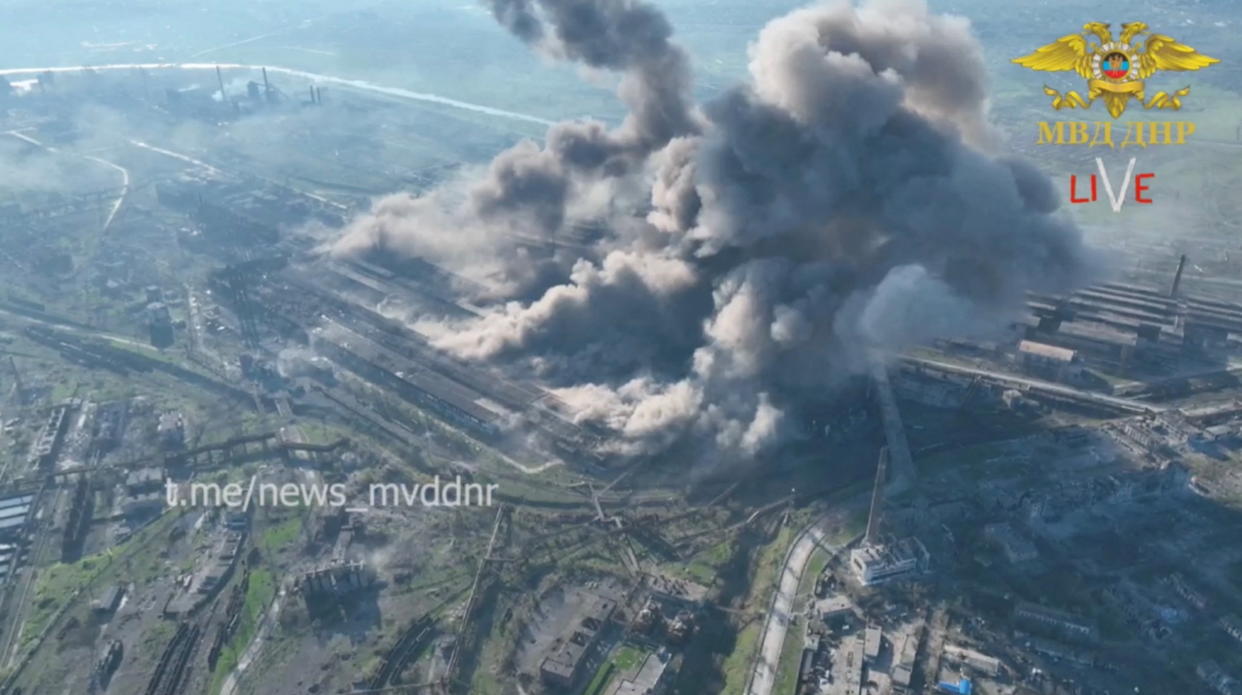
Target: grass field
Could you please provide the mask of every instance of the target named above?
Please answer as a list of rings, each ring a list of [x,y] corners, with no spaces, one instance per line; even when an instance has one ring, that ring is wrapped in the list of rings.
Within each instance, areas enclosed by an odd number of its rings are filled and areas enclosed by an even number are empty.
[[[773,541],[759,551],[754,576],[747,599],[747,605],[756,610],[765,611],[787,550],[795,535],[795,530],[789,525],[783,527]],[[750,623],[739,633],[733,651],[727,658],[723,666],[725,682],[721,695],[739,695],[745,690],[752,662],[763,628],[763,621],[759,620]]]
[[[258,628],[262,615],[276,595],[277,583],[273,573],[265,568],[251,571],[238,628],[227,645],[222,649],[213,674],[208,693],[218,693],[225,679],[237,664],[238,658],[253,638]]]
[[[612,661],[608,661],[602,665],[583,692],[583,695],[601,695],[611,680],[616,671],[616,667]]]
[[[615,649],[612,654],[610,660],[614,665],[619,673],[625,673],[639,667],[651,652],[636,645],[624,644]]]
[[[261,552],[267,557],[271,557],[295,543],[300,537],[302,530],[303,523],[300,515],[293,515],[263,530],[256,542]]]

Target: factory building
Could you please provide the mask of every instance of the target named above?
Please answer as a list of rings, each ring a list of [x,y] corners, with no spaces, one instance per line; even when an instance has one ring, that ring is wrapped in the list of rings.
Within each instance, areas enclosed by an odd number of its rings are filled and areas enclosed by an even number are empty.
[[[340,562],[334,564],[305,572],[295,580],[295,589],[301,593],[308,604],[325,599],[340,598],[372,586],[375,582],[375,574],[368,566],[361,562]]]
[[[1196,673],[1205,684],[1215,692],[1221,695],[1242,695],[1242,683],[1228,674],[1214,661],[1208,661],[1200,662],[1196,668]]]
[[[1242,348],[1242,305],[1183,293],[1180,288],[1181,270],[1186,264],[1183,256],[1171,290],[1165,291],[1150,287],[1117,282],[1095,285],[1064,296],[1029,294],[1027,304],[1032,316],[1020,326],[1026,340],[1074,351],[1096,363],[1109,366],[1123,372],[1136,363],[1175,363],[1186,353],[1207,357]]]
[[[1197,609],[1202,610],[1207,610],[1211,602],[1207,595],[1195,587],[1191,585],[1184,575],[1179,572],[1175,572],[1167,577],[1167,579],[1179,596],[1180,596]]]
[[[1081,361],[1077,352],[1069,349],[1031,340],[1021,340],[1018,345],[1018,356],[1024,369],[1030,373],[1055,381],[1077,381],[1082,375]]]
[[[411,361],[400,357],[361,336],[355,334],[345,338],[331,338],[318,333],[313,342],[315,349],[335,363],[377,385],[391,389],[403,398],[419,406],[430,409],[451,422],[486,436],[493,436],[499,432],[505,413],[478,394],[470,392],[450,380]]]
[[[163,449],[172,451],[184,449],[185,445],[185,427],[184,418],[180,412],[173,411],[161,414],[158,421],[157,434],[160,444]]]
[[[111,614],[118,610],[126,593],[126,586],[122,584],[111,584],[91,603],[91,608],[93,612],[104,615]]]
[[[661,651],[647,655],[637,673],[633,678],[623,679],[613,691],[613,695],[655,695],[665,692],[670,671],[669,666],[672,659],[666,651]]]
[[[856,611],[853,602],[843,594],[831,597],[822,599],[815,604],[815,609],[825,623],[831,623],[838,620],[848,619],[856,615]]]
[[[6,543],[0,542],[0,585],[6,582],[14,567],[19,549],[17,545],[10,543]],[[3,528],[0,526],[0,533],[3,533]]]
[[[865,587],[910,576],[924,571],[928,568],[930,557],[924,545],[917,538],[885,539],[880,532],[884,519],[888,463],[889,459],[887,448],[883,448],[880,453],[866,531],[862,544],[850,551],[850,565],[858,581]]]
[[[33,502],[34,494],[19,494],[0,499],[0,538],[11,538],[17,535],[24,524]]]
[[[0,585],[4,584],[17,567],[22,554],[22,547],[26,541],[25,535],[34,499],[34,494],[18,494],[0,498]]]
[[[426,338],[403,323],[372,311],[372,307],[392,296],[415,305],[427,305],[432,310],[472,316],[469,309],[447,301],[448,291],[440,289],[442,272],[433,266],[413,281],[368,263],[337,264],[311,274],[304,268],[288,268],[280,274],[285,286],[270,285],[261,289],[262,301],[304,325],[320,325],[324,316],[330,320],[326,328],[308,331],[312,345],[325,357],[360,376],[481,435],[492,436],[509,423],[520,420],[538,429],[562,455],[579,456],[595,451],[599,441],[598,432],[573,422],[573,412],[537,384],[510,379],[486,369],[462,364],[431,345]],[[385,371],[408,384],[397,383]]]
[[[32,448],[29,457],[31,462],[41,467],[51,466],[58,455],[65,436],[69,420],[68,415],[79,404],[73,401],[55,406],[49,412],[40,431],[39,437]]]
[[[1073,614],[1040,605],[1027,602],[1023,602],[1014,607],[1014,619],[1029,626],[1058,634],[1064,637],[1082,640],[1094,639],[1096,629],[1089,623]]]
[[[1231,614],[1220,618],[1220,625],[1225,632],[1238,642],[1242,642],[1242,620],[1236,615]]]
[[[232,180],[216,176],[182,175],[176,179],[156,185],[156,198],[162,205],[187,214],[197,223],[204,238],[212,241],[244,245],[275,244],[285,230],[311,222],[318,222],[335,227],[345,223],[340,210],[316,199],[277,185],[260,182]]]
[[[944,649],[944,656],[950,661],[961,665],[978,674],[992,678],[997,677],[1001,671],[1001,664],[998,659],[971,649],[955,645],[946,645]]]
[[[894,660],[891,675],[894,692],[901,693],[909,692],[911,687],[915,664],[921,633],[921,627],[917,630],[904,634],[900,641],[900,646],[895,649]]]
[[[164,617],[173,618],[189,616],[208,604],[226,584],[238,565],[245,534],[221,529],[214,537],[212,545],[207,552],[199,557],[197,566],[181,583],[180,591],[173,593],[164,605]]]
[[[962,678],[955,682],[942,681],[937,684],[937,692],[949,695],[972,695],[973,691],[973,684],[971,680],[967,678]]]
[[[926,570],[929,562],[929,554],[924,546],[917,538],[907,537],[890,542],[860,547],[851,551],[850,562],[860,583],[869,586],[908,577]]]
[[[124,432],[128,415],[128,405],[124,400],[101,404],[97,409],[94,418],[94,439],[92,443],[95,448],[102,452],[110,451],[119,445]]]
[[[1094,660],[1090,653],[1070,645],[1057,641],[1036,636],[1029,636],[1027,640],[1032,651],[1042,656],[1056,660],[1081,666],[1089,666],[1093,664]]]
[[[612,600],[597,596],[587,596],[584,604],[579,612],[580,619],[566,634],[557,639],[550,651],[540,664],[540,674],[545,683],[562,688],[569,688],[581,673],[588,656],[597,643],[601,633],[616,609],[616,603]]]
[[[864,632],[864,654],[867,660],[870,661],[877,659],[881,652],[883,641],[883,631],[881,627],[877,626],[867,626]]]
[[[136,522],[140,522],[158,515],[166,506],[165,494],[160,491],[153,491],[133,493],[126,492],[122,490],[117,496],[121,515],[127,519]]]
[[[803,648],[800,660],[798,682],[801,687],[806,687],[806,684],[814,683],[816,679],[815,669],[816,649],[808,645]]]
[[[245,292],[225,292],[220,295],[236,301],[238,316],[251,316],[250,323],[271,328],[283,336],[311,343],[319,364],[339,367],[337,374],[350,373],[486,440],[513,426],[527,425],[540,435],[526,445],[580,460],[602,462],[598,450],[604,428],[575,422],[573,410],[537,384],[511,378],[491,370],[463,363],[437,348],[405,322],[377,312],[374,307],[386,303],[398,308],[408,306],[438,315],[471,316],[478,310],[456,302],[447,286],[464,281],[430,264],[407,262],[396,270],[358,259],[311,266],[287,265],[265,269],[258,281],[249,281],[256,273],[240,274]]]
[[[157,467],[144,467],[131,470],[126,474],[125,485],[127,491],[132,494],[161,491],[164,487],[164,474],[162,469]]]
[[[845,667],[841,677],[841,692],[845,695],[861,695],[864,687],[863,673],[865,654],[865,644],[862,638],[856,636],[849,639],[842,647],[845,653]]]
[[[161,349],[171,346],[175,340],[172,317],[168,306],[162,302],[151,302],[146,308],[146,312],[150,344],[155,347]]]
[[[1222,351],[1227,349],[1232,339],[1232,332],[1239,329],[1230,322],[1222,321],[1210,315],[1193,315],[1188,317],[1183,327],[1184,345],[1188,350],[1205,353]]]

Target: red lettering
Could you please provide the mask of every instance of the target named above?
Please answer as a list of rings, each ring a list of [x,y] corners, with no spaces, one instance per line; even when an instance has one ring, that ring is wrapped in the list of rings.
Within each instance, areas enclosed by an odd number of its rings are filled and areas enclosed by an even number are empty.
[[[1142,194],[1151,188],[1142,181],[1147,178],[1155,178],[1155,173],[1143,173],[1135,176],[1135,196],[1136,202],[1143,204],[1150,204],[1154,201],[1149,198],[1144,198]]]
[[[1070,180],[1070,203],[1087,203],[1097,200],[1097,180],[1095,175],[1090,176],[1091,192],[1089,198],[1079,198],[1077,194],[1077,175],[1071,175]]]

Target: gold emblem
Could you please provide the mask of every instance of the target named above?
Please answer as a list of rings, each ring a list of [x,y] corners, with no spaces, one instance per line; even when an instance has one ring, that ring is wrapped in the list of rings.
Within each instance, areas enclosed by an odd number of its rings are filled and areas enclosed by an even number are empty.
[[[1053,109],[1088,108],[1098,98],[1103,99],[1112,118],[1120,117],[1133,97],[1147,109],[1181,109],[1181,99],[1190,93],[1188,86],[1171,93],[1160,91],[1147,100],[1144,92],[1145,80],[1158,71],[1192,71],[1220,62],[1168,36],[1150,33],[1146,24],[1141,21],[1123,24],[1121,36],[1114,40],[1109,23],[1089,23],[1083,26],[1083,33],[1064,36],[1024,57],[1013,59],[1014,63],[1039,71],[1074,71],[1087,80],[1086,98],[1074,91],[1064,93],[1045,85],[1044,92],[1052,98]]]

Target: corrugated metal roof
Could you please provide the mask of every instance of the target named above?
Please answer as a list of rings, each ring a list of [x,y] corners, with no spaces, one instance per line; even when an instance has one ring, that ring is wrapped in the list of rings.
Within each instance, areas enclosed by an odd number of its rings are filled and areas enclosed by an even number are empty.
[[[8,498],[0,499],[0,509],[21,505],[27,505],[33,501],[34,496],[28,494]]]
[[[0,519],[18,518],[26,516],[30,506],[13,506],[15,507],[4,508],[0,508]]]
[[[1026,340],[1019,342],[1019,352],[1025,354],[1030,354],[1049,359],[1065,362],[1072,362],[1075,357],[1076,351],[1042,343]]]

